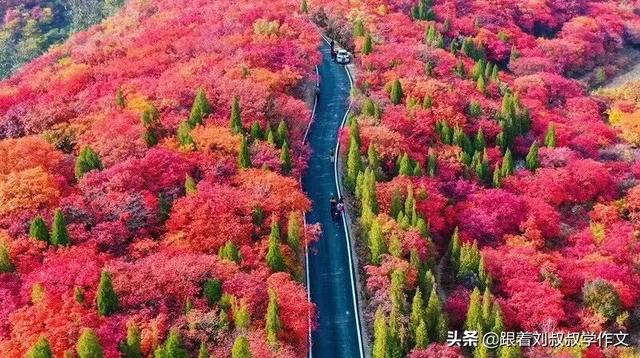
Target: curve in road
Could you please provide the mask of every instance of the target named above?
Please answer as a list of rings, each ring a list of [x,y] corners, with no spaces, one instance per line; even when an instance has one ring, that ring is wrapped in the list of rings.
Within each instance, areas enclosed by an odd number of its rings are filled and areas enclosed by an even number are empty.
[[[307,271],[308,287],[311,300],[316,304],[318,319],[317,329],[312,333],[310,356],[314,358],[349,358],[364,357],[360,323],[357,304],[357,294],[348,231],[345,225],[345,220],[333,221],[330,212],[330,197],[339,195],[337,169],[331,158],[332,151],[337,149],[337,134],[348,113],[349,107],[348,103],[351,87],[350,75],[344,67],[333,62],[331,58],[329,45],[323,42],[321,49],[323,60],[318,69],[320,80],[320,90],[316,104],[315,118],[308,135],[308,141],[313,151],[309,163],[309,167],[302,180],[303,187],[313,202],[312,209],[306,216],[307,222],[322,224],[322,238],[309,247]]]

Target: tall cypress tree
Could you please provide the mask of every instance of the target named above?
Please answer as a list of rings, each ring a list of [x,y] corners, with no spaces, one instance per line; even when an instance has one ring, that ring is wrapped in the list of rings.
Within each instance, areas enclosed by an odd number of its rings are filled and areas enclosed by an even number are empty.
[[[538,146],[537,142],[534,142],[531,146],[528,153],[526,157],[526,165],[529,170],[534,171],[540,166],[540,161],[538,153]]]
[[[243,169],[249,168],[252,166],[248,145],[248,143],[245,136],[242,139],[238,157],[238,163],[239,167]]]
[[[76,161],[75,168],[75,175],[77,180],[79,180],[88,172],[92,170],[100,170],[103,168],[102,163],[98,155],[92,148],[88,147],[84,147],[81,151]]]
[[[300,8],[300,12],[306,14],[308,13],[308,4],[307,0],[302,0],[301,3]]]
[[[372,52],[373,48],[373,43],[371,35],[367,33],[365,36],[364,42],[363,43],[362,52],[364,55],[368,55]]]
[[[98,287],[96,295],[96,302],[98,311],[100,315],[104,316],[108,316],[114,313],[118,310],[119,306],[118,298],[113,286],[110,274],[107,270],[102,270],[100,280]]]
[[[249,345],[249,343],[246,337],[241,335],[236,338],[233,345],[231,355],[232,358],[251,358],[252,356]]]
[[[481,301],[481,297],[480,292],[476,286],[471,294],[470,301],[464,326],[466,330],[474,331],[478,331],[480,336],[483,331],[484,324],[482,316]]]
[[[141,347],[141,340],[140,333],[139,329],[135,323],[131,322],[128,326],[127,331],[127,337],[123,347],[122,352],[124,358],[142,358]]]
[[[279,243],[279,237],[280,239],[278,222],[274,218],[271,229],[271,233],[269,236],[269,243],[268,250],[266,256],[266,260],[267,264],[271,269],[272,271],[277,272],[284,271],[286,268],[283,255],[280,248]]]
[[[103,358],[104,354],[103,349],[99,340],[99,339],[92,329],[88,328],[84,328],[80,336],[76,345],[76,352],[79,358]]]
[[[546,147],[551,148],[555,148],[556,144],[556,138],[555,125],[551,122],[548,126],[547,131],[544,142]]]
[[[282,324],[280,320],[279,313],[279,309],[276,292],[270,289],[269,296],[269,301],[266,315],[265,320],[265,330],[267,334],[267,339],[270,345],[273,347],[277,346],[278,342],[278,333],[282,328]]]
[[[446,338],[446,318],[443,313],[442,304],[438,295],[436,286],[434,284],[431,289],[425,313],[425,320],[431,341],[441,341]]]
[[[402,211],[404,206],[403,205],[401,195],[399,189],[395,188],[392,194],[392,196],[390,208],[390,213],[393,218],[397,218],[398,214]]]
[[[45,336],[41,336],[37,342],[32,347],[27,353],[26,358],[54,358],[54,356],[51,348],[49,342]]]
[[[264,137],[264,133],[263,133],[260,125],[259,122],[255,121],[252,125],[250,130],[250,134],[253,139],[256,140],[262,140]]]
[[[238,301],[234,299],[232,303],[233,316],[234,320],[235,329],[245,333],[249,328],[251,324],[251,319],[246,302],[244,300]]]
[[[189,118],[188,122],[192,128],[198,125],[203,125],[203,119],[210,114],[212,110],[211,105],[203,89],[199,89],[196,94],[192,107]]]
[[[411,161],[411,160],[406,152],[405,152],[400,159],[398,172],[400,176],[401,175],[409,176],[412,175],[413,171],[413,167]]]
[[[421,349],[426,348],[429,343],[428,335],[427,326],[424,320],[424,319],[421,318],[418,325],[415,330],[415,347],[419,349]]]
[[[191,150],[195,148],[195,142],[192,137],[190,133],[191,129],[192,129],[188,122],[185,121],[180,124],[177,130],[177,137],[181,147]]]
[[[56,209],[54,216],[54,220],[52,225],[52,229],[50,237],[51,243],[55,246],[68,246],[70,243],[69,235],[67,229],[67,225],[63,213],[60,209]]]
[[[284,144],[288,139],[288,128],[285,121],[281,120],[278,125],[277,129],[276,134],[277,145],[280,146],[284,145]]]
[[[267,122],[267,125],[265,133],[265,138],[268,144],[275,146],[276,144],[275,134],[274,133],[269,122]]]
[[[404,94],[401,83],[398,79],[394,80],[394,81],[391,86],[390,95],[390,99],[392,103],[396,105],[400,104],[404,96]]]
[[[194,195],[197,193],[197,185],[194,179],[191,175],[187,174],[185,179],[185,183],[184,185],[185,189],[185,193],[189,196]]]
[[[374,338],[372,352],[372,358],[387,358],[388,348],[388,338],[389,334],[384,315],[381,308],[378,308],[375,315],[374,326]]]
[[[126,103],[124,93],[122,89],[120,88],[118,88],[116,92],[115,101],[116,106],[121,109],[125,107],[126,105]]]
[[[216,279],[208,278],[205,282],[203,286],[203,294],[206,299],[208,304],[210,307],[219,302],[222,296],[222,284],[220,280]]]
[[[302,237],[302,219],[301,214],[297,211],[292,211],[289,215],[287,225],[287,242],[294,252],[300,253],[300,248]]]
[[[360,153],[359,145],[352,135],[349,145],[349,149],[347,157],[347,172],[345,178],[345,185],[352,193],[355,189],[357,176],[362,169],[362,159]]]
[[[49,242],[49,235],[47,226],[44,220],[40,215],[32,220],[29,231],[30,237],[43,242]]]
[[[208,358],[210,357],[206,343],[203,341],[201,341],[200,347],[199,349],[197,358]]]
[[[177,329],[171,329],[167,338],[162,346],[157,348],[154,354],[156,358],[188,358],[189,356],[181,341],[180,334]]]
[[[413,332],[417,332],[417,329],[424,317],[425,312],[424,311],[424,300],[421,293],[420,288],[418,288],[413,298],[411,308],[411,323]]]
[[[375,265],[380,264],[380,256],[386,253],[386,247],[382,231],[378,219],[374,218],[371,224],[371,228],[369,232],[369,246],[371,254],[371,263]]]
[[[290,155],[289,148],[287,141],[284,141],[283,145],[282,145],[280,157],[281,167],[283,173],[288,174],[291,172],[292,168],[292,160]]]
[[[503,157],[501,169],[502,171],[501,175],[503,178],[512,175],[514,171],[514,164],[512,154],[510,149],[506,149],[505,153]]]
[[[230,123],[230,127],[233,134],[238,134],[242,133],[243,129],[242,124],[241,113],[240,100],[238,96],[234,96],[231,108]]]
[[[218,255],[220,259],[224,259],[238,263],[240,263],[241,259],[240,251],[234,243],[229,239],[223,246],[219,248]]]

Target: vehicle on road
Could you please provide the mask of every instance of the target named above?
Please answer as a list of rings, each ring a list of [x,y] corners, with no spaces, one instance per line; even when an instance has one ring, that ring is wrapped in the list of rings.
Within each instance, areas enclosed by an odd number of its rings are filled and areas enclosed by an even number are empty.
[[[351,60],[351,55],[348,51],[343,49],[339,49],[336,54],[336,62],[340,64],[348,64]]]

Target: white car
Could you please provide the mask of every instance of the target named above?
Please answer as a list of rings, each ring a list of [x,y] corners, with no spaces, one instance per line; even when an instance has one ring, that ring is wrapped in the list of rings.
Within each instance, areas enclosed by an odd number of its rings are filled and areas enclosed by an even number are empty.
[[[349,52],[343,49],[341,49],[337,51],[336,56],[336,62],[340,64],[348,64],[351,60],[351,56]]]

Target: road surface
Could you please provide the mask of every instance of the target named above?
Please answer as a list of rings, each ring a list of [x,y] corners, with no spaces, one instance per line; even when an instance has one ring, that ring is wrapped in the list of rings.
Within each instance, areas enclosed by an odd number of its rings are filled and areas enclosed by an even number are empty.
[[[321,49],[324,61],[318,67],[320,78],[320,92],[317,100],[315,118],[308,135],[308,141],[313,151],[309,163],[309,167],[302,181],[304,189],[313,202],[312,210],[306,217],[308,223],[321,223],[323,233],[321,239],[309,247],[308,284],[311,300],[317,305],[318,325],[312,335],[311,357],[316,358],[352,358],[363,357],[363,349],[360,325],[358,315],[355,279],[349,243],[343,221],[333,222],[330,212],[330,199],[332,195],[337,196],[337,188],[334,167],[331,157],[331,151],[336,148],[338,131],[347,112],[351,85],[348,73],[343,66],[335,63],[330,59],[330,46],[323,42]]]

